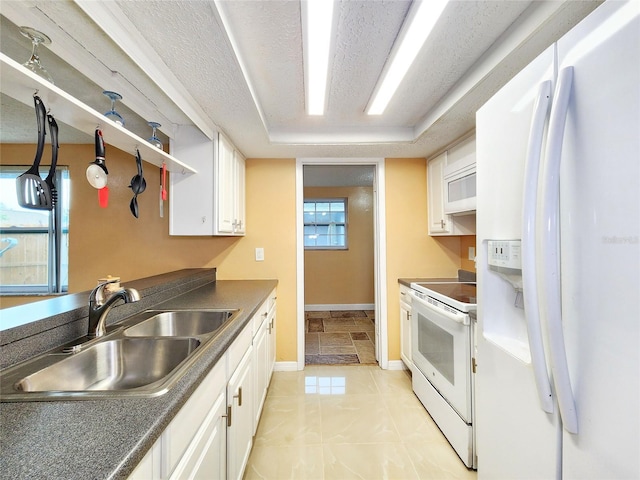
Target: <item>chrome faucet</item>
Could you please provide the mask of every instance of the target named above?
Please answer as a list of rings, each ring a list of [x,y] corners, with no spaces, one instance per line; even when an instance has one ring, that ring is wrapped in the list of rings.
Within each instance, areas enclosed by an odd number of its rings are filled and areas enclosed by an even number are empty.
[[[122,300],[126,303],[137,302],[141,298],[139,292],[132,288],[123,288],[113,293],[108,299],[104,300],[105,295],[103,291],[107,284],[112,283],[118,280],[113,280],[99,284],[91,293],[89,299],[89,318],[88,337],[100,337],[106,334],[106,319],[109,312],[114,305],[118,300]]]

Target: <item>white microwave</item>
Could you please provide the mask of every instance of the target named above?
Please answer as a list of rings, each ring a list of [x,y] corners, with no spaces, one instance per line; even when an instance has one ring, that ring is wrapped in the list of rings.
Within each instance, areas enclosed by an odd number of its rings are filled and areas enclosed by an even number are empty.
[[[444,167],[444,183],[443,187],[444,201],[444,210],[445,214],[454,214],[458,215],[471,214],[475,213],[476,207],[476,168],[475,157],[464,159],[468,161],[459,161]]]

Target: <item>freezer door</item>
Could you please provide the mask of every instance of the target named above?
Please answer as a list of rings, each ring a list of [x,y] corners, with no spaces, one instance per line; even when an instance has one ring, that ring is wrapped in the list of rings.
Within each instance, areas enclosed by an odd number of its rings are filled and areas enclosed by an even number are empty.
[[[545,413],[541,407],[531,362],[525,312],[515,306],[516,292],[510,284],[487,267],[487,241],[497,239],[509,240],[521,238],[525,160],[534,107],[541,82],[554,81],[554,50],[552,46],[520,73],[478,111],[476,130],[477,154],[477,172],[478,298],[478,351],[476,381],[476,409],[478,472],[479,479],[558,479],[559,457],[559,420],[556,408],[552,413]]]
[[[573,82],[561,158],[560,183],[562,314],[569,370],[578,418],[578,435],[563,434],[563,480],[612,478],[621,479],[640,479],[640,464],[637,459],[640,448],[640,323],[638,313],[640,277],[640,2],[606,2],[558,42],[558,69],[573,67]]]

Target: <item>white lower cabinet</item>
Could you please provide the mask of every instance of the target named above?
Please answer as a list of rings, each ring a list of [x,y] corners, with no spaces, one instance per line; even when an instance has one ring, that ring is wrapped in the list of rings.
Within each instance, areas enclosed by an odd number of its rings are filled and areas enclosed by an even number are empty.
[[[274,290],[266,301],[262,305],[254,317],[254,332],[253,345],[254,382],[256,394],[254,400],[254,434],[256,433],[264,404],[275,362],[275,324],[276,302],[276,291]]]
[[[267,388],[268,386],[274,370],[276,359],[276,323],[277,317],[276,312],[277,308],[276,301],[276,293],[274,289],[271,298],[271,304],[267,322],[268,320],[267,331]]]
[[[256,432],[264,403],[266,398],[268,383],[268,376],[267,372],[268,368],[268,322],[266,316],[258,328],[257,332],[254,337],[253,343],[254,365],[254,376],[255,390],[256,394],[254,398],[254,408],[253,415],[254,419],[253,426],[253,432]]]
[[[227,402],[229,414],[227,436],[227,480],[237,480],[242,478],[246,464],[248,460],[252,445],[253,433],[253,392],[252,355],[253,347],[250,347],[232,376],[227,386]]]
[[[410,371],[413,371],[413,367],[411,345],[411,317],[412,307],[411,302],[412,300],[409,292],[409,288],[403,285],[400,285],[400,320],[401,356],[402,360]]]
[[[235,480],[242,479],[251,450],[253,438],[259,420],[275,360],[275,289],[267,300],[204,379],[130,476],[129,479],[152,480],[178,479]]]

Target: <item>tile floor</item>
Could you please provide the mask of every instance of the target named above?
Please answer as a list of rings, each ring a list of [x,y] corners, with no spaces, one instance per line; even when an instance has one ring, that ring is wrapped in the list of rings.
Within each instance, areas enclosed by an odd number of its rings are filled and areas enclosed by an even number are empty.
[[[375,338],[375,326],[374,311],[354,310],[356,311],[313,311],[305,312],[305,365],[322,364],[376,364],[374,344]]]
[[[383,370],[376,366],[340,366],[312,365],[299,372],[274,372],[250,457],[245,471],[244,480],[326,479],[346,480],[353,479],[369,480],[380,479],[451,479],[476,480],[476,472],[467,469],[412,392],[410,376],[407,372]]]

